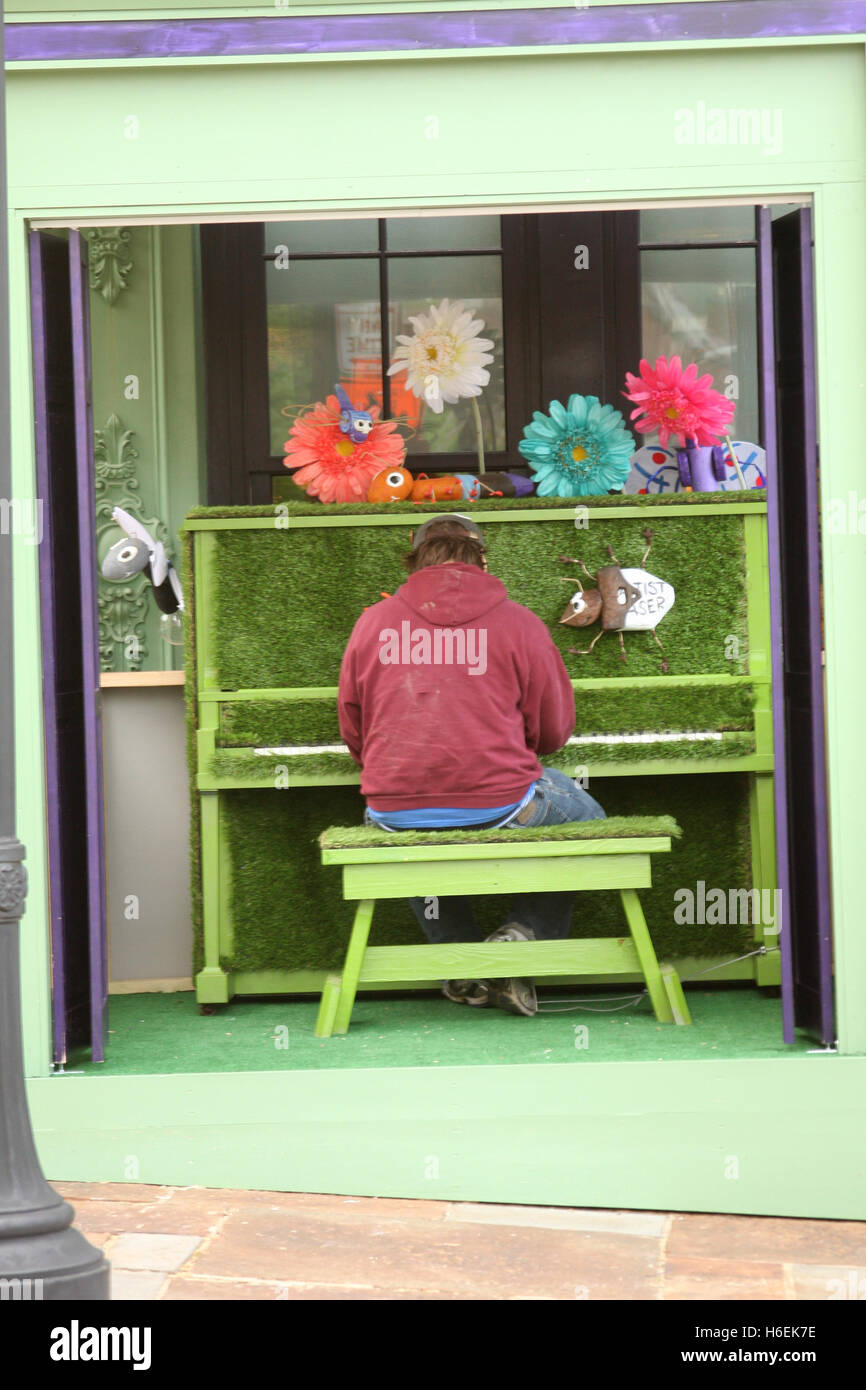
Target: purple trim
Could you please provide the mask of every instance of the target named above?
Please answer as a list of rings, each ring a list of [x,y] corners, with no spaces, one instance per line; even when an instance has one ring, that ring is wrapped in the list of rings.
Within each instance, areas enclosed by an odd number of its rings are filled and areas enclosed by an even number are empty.
[[[622,5],[584,10],[570,8],[535,10],[474,11],[403,14],[370,14],[242,18],[9,24],[5,28],[7,62],[44,60],[203,57],[403,51],[527,47],[582,44],[687,41],[857,34],[866,32],[866,0],[707,0],[703,3]]]
[[[39,547],[41,642],[43,669],[43,697],[46,775],[46,790],[54,1062],[64,1064],[67,1058],[65,943],[63,933],[63,889],[60,847],[61,841],[55,646],[55,618],[53,597],[53,522],[50,499],[47,416],[46,353],[41,234],[31,230],[29,237],[36,461],[36,496],[43,502],[42,541]]]
[[[760,207],[758,228],[758,275],[760,342],[760,387],[766,457],[768,522],[772,700],[774,759],[774,795],[777,879],[780,890],[780,923],[781,985],[784,1043],[795,1042],[794,989],[790,910],[790,871],[788,831],[784,682],[781,553],[781,522],[779,502],[776,408],[774,306],[771,214],[769,207]]]
[[[832,961],[827,788],[826,781],[823,670],[821,662],[821,558],[820,554],[815,379],[812,247],[812,209],[807,207],[800,211],[800,282],[803,347],[804,397],[804,443],[807,462],[805,473],[806,508],[810,523],[807,528],[806,572],[808,579],[808,622],[815,648],[812,653],[810,682],[813,759],[812,764],[812,793],[815,811],[815,852],[818,895],[816,928],[818,935],[820,1010],[821,1031],[825,1045],[833,1044],[835,1037]]]
[[[86,790],[88,913],[92,1060],[104,1061],[104,1036],[108,990],[106,913],[104,878],[104,825],[100,675],[99,656],[92,412],[90,391],[89,292],[87,269],[87,244],[76,229],[69,232],[70,279],[80,568],[79,572],[82,632],[82,676]]]

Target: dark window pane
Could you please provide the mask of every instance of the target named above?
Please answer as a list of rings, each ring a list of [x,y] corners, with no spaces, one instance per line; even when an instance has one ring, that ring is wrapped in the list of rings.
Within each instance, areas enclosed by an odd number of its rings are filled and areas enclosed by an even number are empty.
[[[758,442],[757,328],[755,251],[750,249],[651,251],[641,252],[642,292],[642,355],[653,363],[658,356],[680,355],[684,367],[694,360],[701,370],[713,374],[715,388],[724,393],[729,386],[737,407],[731,431],[732,438]]]
[[[427,250],[434,251],[488,249],[499,248],[501,236],[499,215],[472,215],[416,218],[396,218],[387,220],[387,245],[389,250]]]
[[[474,316],[482,319],[485,326],[478,336],[493,341],[494,362],[487,367],[491,379],[478,399],[486,451],[502,451],[506,448],[502,324],[501,260],[498,256],[401,259],[389,260],[390,322],[396,320],[396,333],[410,335],[414,332],[408,317],[426,313],[446,297],[452,302],[461,299]],[[405,372],[390,377],[392,414],[405,416],[417,435],[408,442],[408,454],[474,452],[476,447],[474,415],[469,399],[462,398],[455,404],[445,404],[439,415],[407,390]],[[396,344],[393,331],[391,338],[392,361]],[[464,461],[464,467],[472,468],[472,461]]]
[[[272,255],[281,247],[287,247],[289,258],[295,254],[324,254],[338,252],[376,251],[378,247],[378,223],[376,219],[342,219],[331,219],[269,223],[264,224],[265,254]]]
[[[377,260],[297,261],[280,270],[270,261],[266,266],[268,348],[271,436],[271,452],[281,456],[292,420],[280,412],[308,406],[332,393],[337,380],[347,387],[355,404],[382,403],[379,277]]]
[[[755,214],[752,206],[681,209],[661,209],[642,211],[640,215],[640,242],[645,243],[657,243],[724,242],[740,240],[755,240]]]

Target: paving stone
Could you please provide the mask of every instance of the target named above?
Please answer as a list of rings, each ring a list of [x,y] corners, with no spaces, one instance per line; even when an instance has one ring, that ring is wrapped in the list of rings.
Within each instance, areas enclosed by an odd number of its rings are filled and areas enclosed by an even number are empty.
[[[333,1194],[289,1193],[253,1191],[232,1194],[238,1207],[267,1205],[280,1210],[314,1210],[368,1217],[401,1217],[406,1219],[445,1220],[450,1203],[444,1200],[391,1198],[370,1196],[349,1196]]]
[[[664,1274],[663,1301],[697,1300],[756,1300],[785,1301],[787,1294],[783,1267],[780,1263],[758,1262],[744,1264],[736,1260],[677,1257],[666,1260]]]
[[[162,1296],[167,1301],[336,1301],[461,1301],[484,1300],[483,1294],[443,1292],[438,1290],[403,1290],[388,1288],[362,1288],[343,1285],[323,1284],[309,1284],[298,1286],[275,1283],[257,1283],[238,1280],[210,1280],[179,1275],[171,1278]]]
[[[656,1296],[660,1242],[602,1233],[499,1227],[494,1233],[464,1223],[355,1219],[334,1220],[330,1213],[295,1210],[233,1214],[197,1260],[194,1272],[199,1276],[220,1275],[314,1284],[339,1284],[376,1288],[442,1292],[504,1298],[518,1295],[549,1298],[651,1298]]]
[[[638,1237],[659,1238],[664,1234],[668,1220],[666,1214],[605,1210],[462,1203],[455,1203],[448,1207],[447,1220],[475,1224],[531,1227],[562,1230],[607,1232]]]
[[[125,1232],[119,1235],[111,1250],[111,1262],[114,1268],[126,1270],[178,1271],[201,1244],[201,1238],[192,1235]]]
[[[176,1189],[165,1186],[158,1186],[128,1182],[106,1182],[102,1183],[86,1182],[52,1182],[52,1186],[65,1198],[75,1204],[78,1200],[115,1201],[126,1203],[152,1203]]]
[[[161,1290],[166,1280],[166,1273],[143,1270],[128,1270],[111,1267],[111,1301],[125,1300],[146,1301],[159,1299]]]
[[[796,1299],[836,1301],[863,1301],[866,1297],[866,1266],[790,1264],[787,1266]]]
[[[226,1214],[226,1208],[217,1202],[210,1201],[199,1203],[194,1197],[180,1196],[176,1199],[170,1195],[164,1199],[150,1204],[86,1201],[74,1201],[75,1225],[89,1235],[96,1233],[147,1232],[197,1235],[203,1237],[211,1234]]]
[[[811,1264],[849,1264],[857,1266],[866,1264],[866,1222],[700,1214],[674,1214],[667,1244],[667,1255],[714,1259],[713,1258]]]

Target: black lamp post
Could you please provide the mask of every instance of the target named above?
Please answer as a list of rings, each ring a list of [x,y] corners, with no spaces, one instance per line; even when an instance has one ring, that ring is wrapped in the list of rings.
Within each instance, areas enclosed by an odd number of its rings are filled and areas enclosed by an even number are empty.
[[[15,836],[11,535],[0,530],[0,799],[0,1299],[100,1300],[109,1298],[109,1266],[103,1254],[70,1226],[75,1212],[45,1180],[37,1157],[27,1106],[22,1058],[19,965],[19,922],[23,914],[27,884],[24,847]],[[4,100],[0,89],[0,499],[12,499],[9,436],[9,371]]]

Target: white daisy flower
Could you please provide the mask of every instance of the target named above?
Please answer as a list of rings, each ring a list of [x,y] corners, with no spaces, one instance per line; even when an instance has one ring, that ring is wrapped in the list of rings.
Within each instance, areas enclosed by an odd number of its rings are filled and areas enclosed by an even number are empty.
[[[416,397],[423,397],[434,413],[442,413],[445,403],[454,404],[462,397],[478,397],[491,378],[485,366],[493,361],[493,341],[477,337],[485,325],[483,320],[474,318],[461,301],[452,304],[445,298],[438,307],[431,305],[429,313],[410,317],[414,335],[397,335],[397,346],[388,375],[407,371],[407,385]]]

